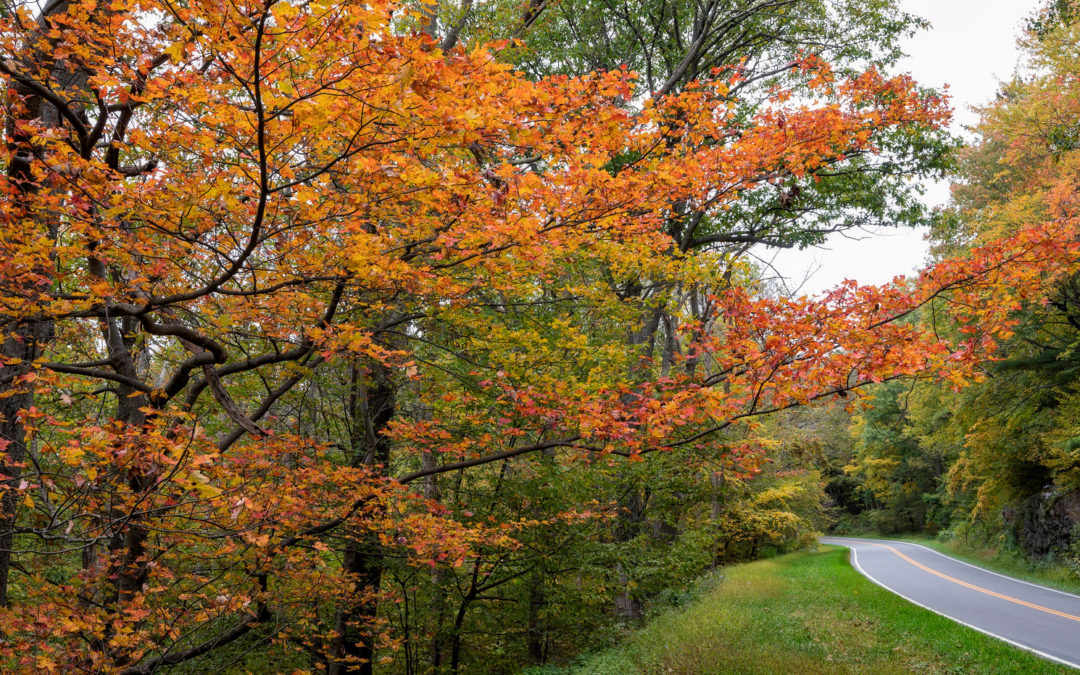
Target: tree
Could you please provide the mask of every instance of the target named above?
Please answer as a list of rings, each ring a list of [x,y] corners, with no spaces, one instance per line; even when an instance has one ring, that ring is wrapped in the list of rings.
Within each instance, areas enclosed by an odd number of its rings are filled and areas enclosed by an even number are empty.
[[[820,300],[763,298],[735,285],[714,251],[672,247],[670,227],[688,208],[715,218],[780,175],[808,179],[874,154],[880,142],[942,123],[942,100],[874,69],[842,78],[812,55],[790,65],[818,103],[802,104],[780,89],[748,120],[730,100],[740,75],[721,73],[642,104],[627,70],[530,81],[495,58],[506,45],[442,50],[402,6],[387,2],[96,3],[51,2],[36,17],[25,6],[0,18],[0,66],[10,85],[0,302],[5,326],[6,533],[12,554],[2,652],[14,667],[146,673],[201,658],[255,632],[334,672],[371,670],[379,646],[396,644],[385,626],[385,558],[391,553],[418,565],[472,565],[475,591],[496,577],[490,551],[516,548],[515,531],[545,521],[451,518],[431,477],[545,454],[552,461],[636,461],[663,450],[715,451],[709,439],[743,419],[828,397],[874,381],[929,370],[960,379],[980,348],[1012,326],[1007,306],[977,307],[981,332],[957,345],[897,319],[948,290],[963,301],[988,288],[1018,288],[1073,261],[1057,224],[1025,231],[926,272],[911,288],[840,288]],[[633,290],[636,278],[684,289],[693,312],[667,327],[668,363],[642,366],[638,344],[623,337],[656,312],[653,297]],[[327,413],[305,399],[336,386],[338,409]],[[736,445],[723,453],[737,466],[744,452]]]
[[[894,521],[902,501],[936,507],[938,523],[961,537],[1017,548],[1036,558],[1065,552],[1073,542],[1075,522],[1069,514],[1076,493],[1073,409],[1076,399],[1077,277],[1067,268],[1026,288],[1003,294],[980,293],[971,298],[971,303],[1004,303],[1013,315],[1012,328],[1003,333],[991,358],[977,368],[977,376],[958,392],[934,382],[918,382],[905,396],[911,406],[894,406],[896,391],[878,390],[881,409],[865,415],[859,468],[863,478],[893,487],[878,494],[895,496],[905,477],[911,492],[876,516]],[[1076,112],[1076,67],[1072,56],[1077,27],[1075,2],[1049,2],[1032,18],[1024,45],[1038,69],[1003,86],[996,100],[980,111],[979,142],[960,153],[952,209],[936,224],[935,245],[938,259],[956,256],[1036,223],[1068,223],[1075,219]],[[940,334],[957,336],[979,329],[972,321],[952,321],[946,300],[931,304],[917,319]],[[1062,240],[1071,243],[1075,234],[1063,229]],[[945,466],[947,481],[933,485]]]
[[[924,447],[910,429],[912,424],[909,408],[913,385],[894,381],[874,388],[872,405],[855,418],[853,431],[856,438],[856,457],[846,470],[857,478],[861,485],[873,498],[875,509],[872,521],[876,529],[885,533],[926,531],[935,527],[928,497],[937,491],[945,470],[944,458]]]

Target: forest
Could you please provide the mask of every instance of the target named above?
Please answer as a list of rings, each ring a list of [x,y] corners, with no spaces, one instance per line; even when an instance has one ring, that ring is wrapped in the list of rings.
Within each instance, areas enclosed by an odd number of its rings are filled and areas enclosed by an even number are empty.
[[[3,0],[0,4],[0,75],[5,80],[0,227],[0,671],[55,673],[518,673],[607,645],[713,568],[808,547],[823,532],[922,533],[996,547],[1080,571],[1080,2],[1040,2],[1023,27],[1022,48],[1030,64],[981,109],[972,142],[953,134],[948,94],[922,86],[898,68],[903,40],[928,26],[890,0]],[[932,253],[921,272],[878,286],[847,282],[817,296],[789,295],[756,253],[819,246],[831,235],[873,226],[930,227]],[[948,207],[925,207],[922,186],[937,178],[954,183]]]

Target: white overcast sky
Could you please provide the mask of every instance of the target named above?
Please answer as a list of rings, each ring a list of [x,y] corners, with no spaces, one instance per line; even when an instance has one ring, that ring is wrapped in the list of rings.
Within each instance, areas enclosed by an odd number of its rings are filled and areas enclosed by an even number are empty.
[[[985,103],[994,97],[1000,81],[1010,79],[1020,58],[1016,43],[1023,22],[1041,3],[1037,0],[900,0],[906,10],[930,20],[932,27],[906,42],[904,51],[910,56],[899,65],[899,70],[910,72],[920,83],[937,88],[948,84],[954,110],[954,129],[958,131],[978,119],[969,107]],[[784,251],[769,259],[777,271],[786,278],[789,289],[814,295],[847,279],[854,279],[863,284],[882,284],[899,275],[909,274],[922,266],[927,250],[923,232],[906,230],[883,231],[856,240],[834,235],[824,247],[797,251]],[[936,205],[948,199],[948,184],[937,184],[927,189],[926,202]]]

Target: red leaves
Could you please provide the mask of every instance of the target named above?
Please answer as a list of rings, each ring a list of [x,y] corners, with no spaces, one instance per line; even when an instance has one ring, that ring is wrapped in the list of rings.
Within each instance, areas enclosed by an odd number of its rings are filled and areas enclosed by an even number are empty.
[[[1018,264],[1062,265],[1073,252],[1036,231],[928,273],[911,289],[843,287],[819,301],[767,299],[737,288],[721,291],[716,252],[685,253],[667,231],[677,205],[711,215],[747,194],[872,151],[883,132],[942,124],[947,113],[940,99],[920,95],[909,78],[886,78],[876,71],[842,80],[814,56],[795,64],[822,102],[801,106],[780,90],[748,121],[730,106],[737,69],[636,109],[633,73],[613,72],[530,81],[492,57],[503,45],[446,54],[395,27],[397,4],[370,3],[194,3],[181,8],[150,2],[64,17],[55,54],[86,67],[100,97],[101,137],[87,144],[80,114],[63,126],[22,125],[36,153],[25,182],[5,184],[0,217],[0,312],[6,320],[52,319],[59,346],[14,379],[28,388],[51,376],[75,395],[22,411],[50,466],[17,491],[34,506],[31,525],[95,546],[92,563],[56,567],[69,585],[32,585],[19,610],[4,617],[5,631],[71,668],[131,662],[252,611],[274,594],[299,626],[319,619],[301,608],[365,597],[366,591],[334,565],[346,541],[376,541],[420,565],[461,564],[477,546],[514,548],[513,533],[543,520],[456,523],[445,508],[390,480],[422,466],[510,460],[516,447],[640,461],[649,452],[699,446],[736,420],[843,391],[856,384],[928,370],[954,377],[1009,324],[1010,302],[967,309],[981,327],[968,345],[947,345],[897,318],[947,288],[959,298],[991,283],[1021,295],[1038,273],[1018,273]],[[628,280],[694,291],[710,309],[668,329],[678,348],[666,364],[627,339],[656,308],[678,314],[652,294],[615,291]],[[382,401],[392,419],[367,429],[357,399],[311,413],[309,397],[367,392],[380,368],[400,407]],[[33,621],[78,606],[91,606],[80,632],[116,636],[104,649]],[[237,443],[227,440],[237,418],[257,411],[273,434]],[[733,446],[727,458],[734,473],[750,476],[761,461],[759,449]],[[214,372],[224,379],[238,412],[197,389]],[[0,45],[8,53],[31,38],[8,21]],[[106,552],[101,545],[122,535],[141,543]],[[394,447],[392,458],[361,455],[384,441]],[[124,602],[109,599],[122,578]],[[49,84],[50,67],[31,74]]]

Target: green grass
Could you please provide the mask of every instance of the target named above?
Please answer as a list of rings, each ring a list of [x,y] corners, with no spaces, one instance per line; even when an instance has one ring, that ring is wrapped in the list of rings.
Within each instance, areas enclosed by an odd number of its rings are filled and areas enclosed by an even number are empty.
[[[849,566],[847,550],[824,546],[817,552],[798,553],[727,568],[723,581],[691,605],[662,614],[631,635],[619,646],[587,657],[574,667],[533,671],[547,675],[745,674],[924,673],[1074,673],[913,605],[869,582]]]
[[[893,537],[873,535],[866,535],[871,538],[886,539],[890,538],[917,543],[964,561],[1004,574],[1020,579],[1074,593],[1080,595],[1080,577],[1073,571],[1054,561],[1043,562],[1033,561],[1019,554],[991,547],[979,547],[967,546],[957,540],[943,542],[928,536],[906,535]]]

